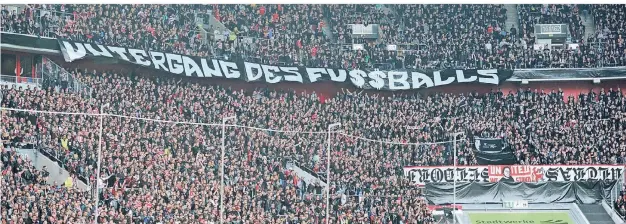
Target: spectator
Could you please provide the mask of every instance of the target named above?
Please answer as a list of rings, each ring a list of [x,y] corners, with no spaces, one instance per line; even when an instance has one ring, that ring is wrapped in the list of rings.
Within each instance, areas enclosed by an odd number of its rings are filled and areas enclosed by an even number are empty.
[[[248,61],[284,65],[373,69],[438,68],[569,68],[619,66],[626,65],[623,46],[619,44],[620,34],[612,34],[617,42],[608,41],[609,50],[600,50],[590,44],[604,41],[609,29],[621,32],[619,18],[623,6],[598,5],[594,13],[598,34],[585,40],[585,28],[577,5],[519,5],[520,27],[505,29],[506,9],[501,5],[400,5],[383,7],[376,5],[181,5],[158,6],[138,5],[108,5],[98,6],[76,5],[30,5],[19,12],[2,10],[3,30],[11,32],[33,34],[111,45],[117,45],[205,57],[228,58],[242,58]],[[535,50],[534,25],[543,23],[566,23],[573,42],[580,44],[577,49],[548,49]],[[382,35],[375,41],[352,36],[351,24],[378,24]],[[196,19],[210,16],[209,11],[229,29],[221,31],[212,27],[205,40],[196,29]],[[363,44],[363,49],[353,50],[352,43]],[[395,51],[387,49],[388,44],[396,45]],[[614,18],[615,22],[607,23],[605,18]]]
[[[520,164],[623,164],[626,158],[621,153],[626,149],[624,131],[626,105],[620,89],[586,93],[576,96],[564,96],[562,91],[521,90],[506,94],[496,91],[483,95],[473,93],[460,95],[438,94],[427,96],[397,96],[392,99],[346,92],[320,103],[318,97],[269,90],[233,91],[220,87],[103,73],[92,73],[76,70],[74,76],[94,89],[94,98],[82,98],[67,91],[3,89],[3,106],[31,109],[47,108],[57,111],[99,113],[99,104],[110,103],[107,113],[185,122],[218,123],[220,115],[237,115],[241,125],[275,129],[291,129],[301,131],[323,131],[328,123],[340,121],[346,133],[371,139],[385,139],[398,142],[436,142],[449,140],[447,133],[462,131],[471,136],[504,137]],[[243,128],[228,128],[225,174],[227,182],[225,207],[227,221],[274,222],[287,219],[317,222],[325,219],[325,203],[321,186],[315,183],[300,184],[286,166],[288,161],[294,161],[324,179],[331,178],[331,219],[334,223],[343,220],[357,221],[366,214],[375,222],[396,217],[406,220],[418,218],[402,214],[420,213],[420,220],[431,220],[420,199],[421,193],[404,178],[402,167],[449,165],[454,163],[450,144],[414,145],[386,145],[342,135],[334,135],[330,167],[326,167],[325,135],[282,134]],[[101,176],[106,187],[99,194],[102,221],[123,220],[130,214],[134,220],[165,220],[187,222],[217,221],[219,214],[219,175],[220,154],[213,153],[220,141],[220,127],[177,125],[118,117],[107,117],[104,126]],[[37,125],[29,128],[49,154],[62,156],[61,163],[71,172],[84,176],[86,181],[95,184],[99,124],[97,117],[18,113],[8,112],[2,120],[16,120],[7,128],[28,127],[18,116],[34,116]],[[471,145],[460,143],[456,163],[463,165],[476,165]],[[69,151],[61,144],[66,137]],[[405,125],[415,126],[414,130],[405,129]],[[324,175],[329,168],[331,177]]]
[[[274,223],[285,222],[322,223],[326,220],[324,183],[330,183],[330,223],[350,222],[395,223],[434,223],[421,192],[405,178],[401,168],[408,166],[476,165],[470,140],[474,137],[502,137],[512,149],[519,164],[624,164],[626,160],[626,102],[620,88],[567,96],[560,90],[521,90],[506,93],[496,89],[486,94],[471,93],[395,96],[391,98],[345,91],[334,97],[318,97],[316,93],[299,94],[294,91],[274,91],[267,89],[236,91],[229,88],[100,71],[73,70],[71,76],[93,89],[91,96],[79,95],[51,83],[47,89],[35,90],[1,88],[1,107],[94,114],[105,112],[120,116],[106,116],[101,127],[98,116],[51,114],[2,111],[2,140],[3,184],[2,217],[18,220],[22,217],[53,222],[87,223],[94,220],[96,206],[100,222],[146,222],[216,223],[220,216],[221,152],[221,127],[135,119],[139,117],[178,122],[219,123],[223,117],[237,115],[239,125],[267,129],[290,129],[300,133],[284,133],[240,127],[227,127],[224,169],[224,218],[231,223]],[[582,66],[598,66],[596,59],[587,57],[594,50],[582,41],[580,52],[527,49],[533,44],[525,22],[519,30],[520,42],[504,29],[505,11],[500,5],[398,6],[393,8],[399,16],[382,7],[370,5],[324,6],[312,5],[213,5],[209,6],[109,5],[37,5],[17,13],[2,12],[7,21],[2,27],[13,32],[30,33],[25,22],[44,10],[68,13],[59,19],[56,13],[42,19],[51,25],[43,29],[62,37],[96,43],[129,46],[202,56],[228,57],[233,56],[266,63],[361,68],[389,65],[393,68],[434,68],[452,66],[475,68],[548,67],[575,62]],[[44,184],[45,172],[36,171],[30,163],[5,148],[21,147],[31,143],[72,173],[70,185]],[[350,32],[341,27],[351,24],[381,24],[383,44],[365,42],[363,50],[352,52],[335,48],[325,37],[321,27],[326,25],[338,39],[349,40]],[[193,34],[194,20],[192,10],[210,10],[230,30],[226,39],[204,44]],[[545,10],[538,19],[568,21],[572,30],[579,31],[576,7],[558,6],[524,8],[519,10]],[[413,145],[386,144],[370,140],[422,143],[448,141],[453,132],[464,132],[468,137],[459,143],[455,162],[451,145],[446,143]],[[325,132],[327,125],[341,121],[344,134],[335,134],[330,149],[326,147],[326,135],[312,132]],[[420,48],[402,53],[386,50],[384,43],[420,42]],[[95,191],[99,202],[74,188],[79,181],[102,187]],[[316,181],[304,181],[288,168],[293,163],[315,174]],[[611,28],[605,34],[619,46],[621,36],[611,36],[616,29]],[[599,9],[593,12],[612,14],[621,11]],[[555,9],[561,17],[552,18]],[[100,106],[108,103],[109,107],[102,111]]]

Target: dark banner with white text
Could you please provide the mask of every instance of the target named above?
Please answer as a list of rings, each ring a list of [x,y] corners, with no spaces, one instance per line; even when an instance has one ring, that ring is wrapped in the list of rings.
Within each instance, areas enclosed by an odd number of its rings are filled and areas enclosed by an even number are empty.
[[[499,85],[512,76],[513,71],[492,69],[488,70],[443,70],[439,71],[425,70],[380,71],[374,70],[350,70],[333,68],[282,66],[269,65],[249,62],[235,58],[227,60],[204,58],[192,56],[120,47],[99,45],[67,40],[58,40],[65,61],[70,62],[87,57],[101,57],[118,59],[142,66],[149,67],[177,75],[182,75],[190,77],[216,77],[242,80],[248,82],[263,82],[272,84],[281,82],[314,83],[325,81],[331,81],[339,83],[348,83],[358,88],[395,91],[402,90],[420,89],[462,83],[475,83]]]
[[[504,142],[499,138],[482,138],[476,137],[475,140],[475,146],[478,151],[488,153],[498,153],[504,150]]]

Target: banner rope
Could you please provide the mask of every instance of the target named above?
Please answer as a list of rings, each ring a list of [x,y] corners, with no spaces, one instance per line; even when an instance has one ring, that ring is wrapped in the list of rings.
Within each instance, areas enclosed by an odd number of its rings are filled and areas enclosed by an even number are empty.
[[[222,126],[222,124],[193,122],[175,121],[147,118],[105,113],[93,113],[71,112],[46,111],[40,110],[20,109],[0,107],[0,110],[16,111],[21,112],[37,113],[61,115],[95,116],[107,116],[148,121],[157,122],[188,125],[209,126]],[[367,141],[387,144],[408,145],[428,145],[448,143],[455,142],[451,140],[439,142],[425,143],[414,143],[406,142],[408,143],[373,139],[366,138],[343,133],[343,131],[330,131],[333,133],[342,135],[353,138]],[[281,133],[290,133],[313,134],[327,134],[327,131],[299,131],[278,129],[262,128],[242,125],[226,124],[227,127],[234,127]],[[460,139],[456,141],[465,141],[465,139]]]
[[[406,145],[434,145],[438,144],[451,143],[455,141],[453,140],[437,142],[423,143],[399,142],[379,140],[365,138],[351,135],[340,132],[338,134],[357,139],[359,139],[372,142],[376,142],[386,144]],[[465,141],[465,139],[458,139],[456,140],[457,142],[461,141]]]

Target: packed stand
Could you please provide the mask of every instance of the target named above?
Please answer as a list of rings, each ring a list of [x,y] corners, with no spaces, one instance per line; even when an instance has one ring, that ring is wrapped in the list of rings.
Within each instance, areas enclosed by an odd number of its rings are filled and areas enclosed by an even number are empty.
[[[220,141],[219,128],[201,127],[144,122],[123,118],[107,118],[104,129],[103,160],[102,184],[107,186],[100,195],[101,221],[118,221],[130,215],[136,220],[175,220],[190,222],[216,221],[219,214],[216,205],[219,201],[218,188],[218,174],[219,154],[209,152],[216,149]],[[106,112],[171,120],[218,123],[220,113],[237,113],[241,123],[250,126],[280,128],[288,127],[319,131],[325,130],[323,118],[316,110],[303,112],[287,122],[280,118],[268,114],[294,114],[294,108],[320,108],[320,103],[317,97],[304,97],[289,93],[280,93],[260,90],[255,93],[232,92],[222,88],[193,85],[176,85],[173,81],[161,82],[144,79],[132,81],[128,77],[116,75],[85,76],[77,73],[77,77],[84,77],[83,82],[92,84],[95,94],[90,100],[81,100],[68,93],[56,92],[52,89],[41,92],[30,91],[6,90],[7,99],[3,106],[18,105],[33,109],[51,108],[55,110],[77,112],[77,110],[97,114],[99,109],[93,102],[112,102]],[[319,184],[294,181],[284,164],[285,160],[300,157],[304,158],[325,157],[322,151],[324,135],[292,138],[277,135],[270,137],[265,141],[247,142],[268,135],[260,132],[253,139],[240,130],[229,137],[232,147],[227,154],[226,176],[230,186],[226,188],[227,220],[253,222],[277,222],[281,219],[297,219],[319,224],[324,218],[324,202]],[[39,115],[38,120],[41,145],[57,154],[69,154],[78,168],[85,168],[91,182],[95,182],[91,157],[97,152],[97,141],[98,119],[94,116],[57,116]],[[371,219],[379,220],[390,219],[382,208],[373,212]],[[284,150],[285,145],[296,145],[299,141],[310,141],[310,145]],[[197,200],[171,210],[170,206],[192,197]],[[325,172],[325,167],[319,163],[315,169]],[[285,182],[281,185],[275,185],[277,176]],[[413,208],[425,210],[424,206],[412,204]],[[60,102],[68,103],[65,109],[50,104],[65,105]],[[249,160],[238,160],[242,156],[247,156]],[[205,98],[207,93],[215,97]],[[160,210],[160,205],[169,205]],[[144,102],[158,102],[149,105]],[[164,105],[178,105],[172,108]],[[147,155],[139,149],[147,150]],[[119,98],[122,94],[129,97]],[[288,102],[296,107],[287,106]],[[428,219],[425,215],[419,219]]]
[[[584,37],[585,28],[581,19],[581,6],[571,5],[519,5],[521,27],[505,27],[506,9],[501,5],[399,5],[382,7],[378,5],[170,5],[166,6],[144,5],[30,5],[20,12],[10,11],[5,7],[2,11],[2,29],[11,32],[66,38],[82,41],[201,56],[241,58],[251,61],[282,65],[298,65],[319,67],[398,69],[409,68],[526,68],[597,67],[615,65],[624,65],[623,45],[610,41],[605,50],[598,50],[593,44],[598,36],[588,39]],[[573,42],[579,43],[580,47],[574,50],[534,50],[534,23],[568,23]],[[604,29],[620,30],[620,6],[615,7],[600,5],[593,12],[602,27],[602,41],[609,35]],[[368,24],[379,23],[382,34],[379,41],[374,42],[351,38],[349,24]],[[231,31],[224,33],[212,33],[210,29],[206,39],[198,32],[194,14],[203,17],[212,14]],[[353,42],[365,44],[363,50],[352,50],[351,46]],[[397,44],[397,50],[387,50],[387,44]],[[614,22],[608,23],[605,16],[615,15]],[[619,34],[613,34],[615,40],[619,41]],[[332,32],[325,35],[325,27]]]
[[[209,44],[202,42],[201,37],[197,32],[197,26],[195,22],[194,12],[202,12],[202,8],[198,5],[116,5],[112,4],[88,5],[54,4],[56,5],[28,5],[22,12],[9,11],[3,5],[2,16],[2,27],[4,31],[50,37],[65,38],[77,41],[117,46],[122,46],[200,56],[207,56],[211,53]]]
[[[216,18],[220,21],[231,31],[228,44],[232,46],[238,37],[241,43],[234,46],[233,54],[242,54],[249,60],[273,64],[323,66],[324,54],[328,54],[329,47],[323,32],[324,22],[323,5],[300,4],[296,5],[289,4],[285,5],[250,5],[238,4],[236,5],[213,5],[213,12]]]
[[[93,215],[95,204],[88,193],[77,190],[73,185],[63,185],[55,183],[51,185],[47,183],[50,174],[44,166],[42,170],[36,169],[30,159],[20,155],[10,144],[9,140],[3,138],[2,144],[0,144],[0,159],[2,162],[1,171],[2,181],[0,189],[2,195],[0,219],[8,223],[23,223],[27,224],[38,223],[87,223],[93,219]],[[1,116],[4,118],[9,118],[9,112],[3,111]]]
[[[219,123],[222,116],[237,115],[239,125],[265,128],[323,132],[328,124],[341,121],[344,132],[354,136],[400,142],[438,142],[450,140],[448,133],[464,131],[470,140],[474,136],[504,138],[515,154],[520,164],[623,164],[626,160],[621,153],[626,151],[625,124],[626,103],[620,89],[590,93],[565,99],[562,92],[554,90],[550,92],[524,90],[507,94],[496,91],[488,94],[447,94],[400,96],[389,98],[345,92],[323,102],[314,94],[300,94],[259,89],[252,91],[235,91],[221,87],[93,72],[74,71],[74,76],[93,87],[94,93],[91,98],[81,98],[64,90],[3,90],[3,107],[87,113],[98,114],[101,106],[109,102],[106,113],[175,121]],[[101,184],[106,186],[100,195],[103,220],[116,221],[129,214],[136,219],[173,220],[192,222],[215,221],[219,213],[219,154],[215,152],[221,144],[220,126],[200,126],[164,123],[120,117],[106,117],[104,121]],[[324,201],[319,183],[303,183],[293,175],[286,164],[294,161],[318,173],[326,174],[325,134],[281,134],[233,127],[228,130],[225,172],[229,185],[226,189],[227,219],[231,221],[261,222],[294,219],[318,222],[324,219]],[[338,134],[334,138],[330,171],[333,197],[332,218],[356,221],[366,214],[373,220],[389,219],[391,211],[406,221],[416,217],[402,215],[425,210],[421,203],[409,198],[419,198],[420,192],[403,178],[402,166],[449,165],[454,163],[450,144],[386,145]],[[97,116],[60,115],[37,114],[36,123],[12,114],[11,118],[18,124],[7,126],[14,139],[28,139],[27,135],[36,136],[41,147],[55,155],[63,155],[65,168],[95,183],[99,124]],[[461,165],[476,165],[471,144],[460,143],[457,163]],[[418,220],[429,219],[425,212]]]
[[[526,38],[531,38],[534,32],[535,24],[567,24],[573,41],[579,43],[584,38],[585,30],[581,16],[581,11],[578,5],[573,4],[569,5],[551,4],[518,4],[518,11],[521,25],[520,34],[521,35]]]
[[[353,38],[352,33],[353,29],[351,24],[361,24],[366,26],[372,24],[378,24],[379,28],[382,32],[381,38],[386,38],[391,39],[397,35],[397,31],[400,24],[395,15],[384,10],[378,5],[354,4],[348,4],[344,5],[327,5],[324,12],[329,22],[329,28],[334,39],[327,57],[331,62],[331,66],[353,69],[364,69],[369,68],[392,69],[392,60],[396,60],[396,56],[393,52],[383,51],[382,48],[385,48],[386,44],[376,44],[371,41],[360,38]],[[351,48],[353,43],[359,44],[363,44],[364,49],[355,51]],[[386,55],[374,55],[374,52],[381,52]]]
[[[613,205],[614,210],[620,215],[622,219],[626,219],[626,187],[622,187],[619,196],[616,200]]]
[[[581,15],[589,11],[585,5],[570,5],[546,4],[542,5],[530,4],[519,4],[518,9],[520,25],[519,30],[521,51],[519,55],[524,57],[521,68],[571,68],[594,67],[600,67],[605,66],[600,59],[602,52],[598,52],[589,40],[585,36],[585,27]],[[567,24],[572,43],[576,43],[580,46],[575,49],[566,48],[562,49],[547,49],[542,46],[538,49],[535,49],[535,37],[534,32],[536,24]]]
[[[593,5],[593,15],[596,28],[596,32],[595,36],[589,37],[588,43],[601,49],[599,59],[602,60],[604,66],[622,66],[626,65],[626,14],[626,6],[622,4],[616,5]]]
[[[365,64],[369,66],[386,69],[459,67],[480,68],[514,68],[511,42],[512,35],[505,30],[506,12],[502,5],[394,5],[392,10],[386,10],[373,5],[329,5],[329,15],[333,31],[339,42],[351,44],[349,24],[379,24],[383,35],[377,43],[371,42],[364,44],[365,52],[362,57],[359,53],[349,54],[343,53],[344,64],[355,65]],[[387,50],[387,44],[396,44],[399,50]]]
[[[398,142],[438,142],[450,140],[448,133],[465,132],[469,142],[475,136],[504,138],[521,164],[622,164],[626,162],[625,101],[620,89],[603,90],[599,93],[585,93],[565,99],[561,91],[521,90],[515,93],[492,92],[488,94],[448,94],[397,96],[390,98],[347,92],[322,101],[316,94],[298,94],[292,91],[272,91],[265,89],[234,91],[227,88],[117,74],[75,70],[73,75],[93,88],[93,96],[84,98],[64,89],[28,90],[2,89],[2,107],[98,114],[106,103],[105,113],[183,122],[220,123],[223,116],[238,115],[237,124],[264,128],[324,132],[329,123],[341,122],[343,131],[351,135]],[[286,164],[295,162],[321,175],[321,179],[330,178],[332,185],[331,223],[369,221],[376,223],[399,220],[407,223],[432,222],[419,191],[403,177],[402,167],[425,165],[476,165],[471,144],[459,143],[458,161],[453,161],[451,144],[387,145],[340,134],[334,134],[330,167],[326,167],[325,134],[288,134],[234,127],[228,127],[225,173],[228,185],[225,189],[226,219],[230,222],[271,223],[296,220],[309,223],[321,223],[325,219],[324,194],[320,183],[303,183]],[[6,119],[11,121],[2,137],[14,146],[35,143],[47,154],[55,156],[67,170],[101,187],[99,208],[100,221],[119,222],[126,220],[195,223],[216,222],[219,218],[220,153],[222,127],[167,123],[116,116],[104,117],[101,179],[97,180],[97,161],[100,125],[99,116],[43,114],[10,112]],[[244,18],[263,7],[267,14],[281,12],[290,16],[302,8],[269,9],[264,6],[225,6],[219,8],[220,18],[229,26],[241,24],[231,19]],[[444,6],[430,8],[409,8],[417,12],[439,12]],[[248,26],[270,20],[253,16]],[[258,30],[248,31],[241,29],[253,36],[266,35]],[[438,49],[450,47],[447,43],[432,44]],[[502,17],[495,16],[492,21],[497,27]],[[479,41],[491,41],[492,36],[486,35]],[[447,9],[450,13],[469,8]],[[489,10],[504,12],[495,6]],[[331,177],[324,176],[329,169]]]
[[[369,41],[363,45],[365,49],[354,52],[350,49],[335,49],[342,58],[342,68],[371,68],[388,69],[421,68],[501,68],[511,69],[520,66],[520,59],[524,59],[519,53],[516,37],[517,31],[513,28],[510,33],[504,26],[506,19],[506,9],[501,5],[395,5],[390,9],[384,9],[378,6],[370,5],[328,5],[329,15],[334,35],[339,43],[350,44],[356,41],[351,38],[351,31],[348,24],[379,24],[382,31],[382,35],[378,42]],[[387,44],[397,45],[397,50],[387,50]]]
[[[437,5],[397,5],[397,11],[403,18],[405,30],[401,36],[404,43],[414,43],[418,45],[418,50],[416,54],[409,53],[405,58],[408,67],[419,68],[439,66],[452,67],[487,68],[512,68],[514,60],[511,43],[511,34],[503,27],[506,20],[506,9],[501,5],[453,5],[449,6]]]

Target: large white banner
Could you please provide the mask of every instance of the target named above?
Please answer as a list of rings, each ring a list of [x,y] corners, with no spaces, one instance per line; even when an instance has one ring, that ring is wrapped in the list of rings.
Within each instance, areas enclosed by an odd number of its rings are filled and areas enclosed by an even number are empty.
[[[557,181],[582,181],[605,180],[624,180],[624,166],[616,165],[590,165],[586,166],[548,165],[494,165],[490,166],[457,166],[456,170],[451,166],[427,167],[404,167],[404,176],[417,185],[424,185],[427,183],[453,183],[456,172],[456,182],[496,182],[500,181],[515,182],[534,182]]]
[[[425,185],[426,183],[439,182],[446,182],[450,183],[454,182],[454,174],[456,171],[456,182],[471,182],[475,181],[482,182],[489,182],[489,174],[487,166],[457,166],[456,170],[451,166],[443,166],[439,167],[404,167],[404,175],[416,185]]]
[[[623,180],[624,174],[624,166],[616,165],[580,165],[575,166],[543,165],[539,166],[527,165],[491,165],[493,166],[488,166],[490,182],[506,181],[511,182],[534,182],[557,181],[583,181],[606,180]]]

